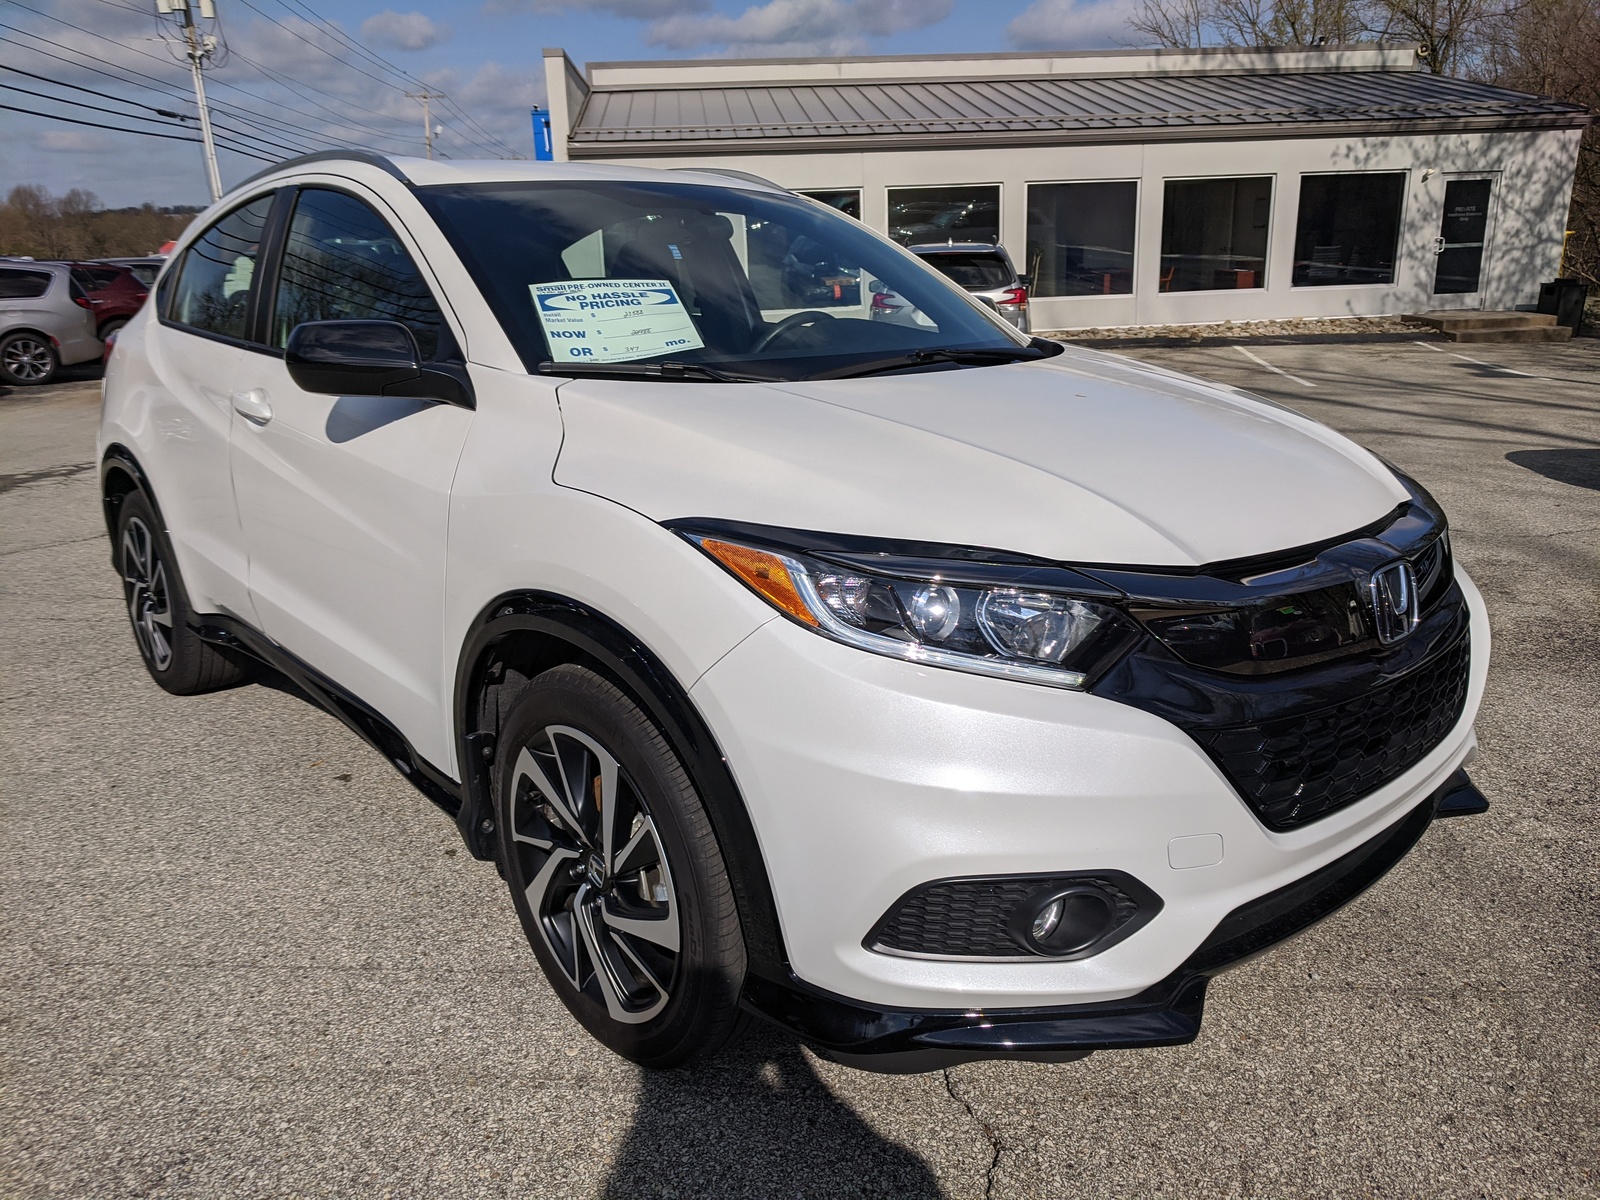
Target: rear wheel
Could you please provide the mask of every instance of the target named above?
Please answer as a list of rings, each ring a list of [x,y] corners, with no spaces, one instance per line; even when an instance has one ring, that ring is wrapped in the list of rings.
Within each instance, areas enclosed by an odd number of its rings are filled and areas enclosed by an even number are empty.
[[[47,338],[30,332],[18,332],[0,339],[0,380],[12,385],[34,385],[48,383],[58,371],[60,364],[59,356]]]
[[[737,1002],[745,967],[744,945],[722,855],[692,782],[661,732],[620,689],[584,666],[563,665],[534,678],[514,701],[498,743],[496,778],[502,861],[514,904],[541,968],[561,1000],[593,1036],[624,1057],[649,1067],[668,1068],[708,1056],[724,1045],[739,1023]]]
[[[103,323],[98,330],[98,336],[102,342],[128,324],[128,318],[113,318]]]
[[[140,654],[152,678],[166,691],[184,696],[232,686],[246,678],[249,662],[242,655],[207,643],[190,627],[191,608],[167,538],[147,498],[137,490],[123,500],[117,520],[116,560],[123,578],[126,605]]]

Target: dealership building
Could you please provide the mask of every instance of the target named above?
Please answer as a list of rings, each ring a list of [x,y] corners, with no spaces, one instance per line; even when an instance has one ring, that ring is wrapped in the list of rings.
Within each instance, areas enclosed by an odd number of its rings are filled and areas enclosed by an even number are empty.
[[[1040,329],[1390,314],[1442,308],[1507,309],[1532,303],[1558,271],[1579,139],[1590,117],[1582,107],[1428,73],[1412,47],[1353,47],[592,63],[580,71],[560,49],[545,50],[553,157],[562,160],[743,171],[824,200],[903,243],[998,241],[1032,279],[1033,324]]]

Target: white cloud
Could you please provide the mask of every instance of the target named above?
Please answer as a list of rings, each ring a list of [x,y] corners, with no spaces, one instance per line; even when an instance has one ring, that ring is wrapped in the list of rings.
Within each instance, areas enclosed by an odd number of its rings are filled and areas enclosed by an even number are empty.
[[[750,7],[740,14],[678,15],[655,21],[644,34],[649,43],[680,51],[710,45],[730,54],[838,55],[860,53],[868,47],[868,39],[935,24],[949,16],[952,0],[768,0],[766,4]]]
[[[366,19],[360,26],[361,37],[381,47],[399,50],[418,51],[443,43],[451,37],[451,27],[433,21],[420,11],[402,13],[392,10],[385,10]]]
[[[710,7],[711,0],[487,0],[485,7],[489,12],[532,12],[543,15],[548,15],[571,11],[601,12],[624,18],[657,19],[687,13],[702,12]]]
[[[113,148],[114,144],[109,135],[90,129],[77,130],[71,129],[49,129],[41,132],[34,143],[38,149],[48,153],[102,153]]]
[[[1137,7],[1137,0],[1034,0],[1030,7],[1020,14],[1007,26],[1006,35],[1011,44],[1020,50],[1043,49],[1087,49],[1110,48],[1130,43],[1135,36],[1127,22]]]

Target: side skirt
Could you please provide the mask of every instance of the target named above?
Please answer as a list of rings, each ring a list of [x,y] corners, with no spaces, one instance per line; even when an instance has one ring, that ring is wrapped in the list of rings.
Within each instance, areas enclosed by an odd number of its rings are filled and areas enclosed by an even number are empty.
[[[372,707],[246,623],[221,614],[197,615],[192,627],[205,641],[245,652],[285,675],[322,707],[335,716],[371,746],[378,750],[415,788],[453,818],[462,808],[462,786],[418,755],[400,731]]]

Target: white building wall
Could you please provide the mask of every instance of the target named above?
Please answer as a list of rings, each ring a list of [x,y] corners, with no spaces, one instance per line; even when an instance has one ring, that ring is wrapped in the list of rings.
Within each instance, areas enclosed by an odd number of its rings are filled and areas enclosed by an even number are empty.
[[[1539,283],[1557,275],[1580,129],[1449,134],[951,150],[898,150],[893,148],[847,153],[613,156],[610,162],[659,167],[718,166],[751,172],[795,190],[861,188],[863,222],[882,232],[888,225],[889,187],[997,183],[1001,188],[1001,240],[1020,262],[1026,238],[1028,183],[1134,180],[1140,184],[1133,295],[1033,299],[1033,326],[1048,329],[1393,314],[1445,307],[1508,308],[1536,301]],[[1269,174],[1274,180],[1264,289],[1169,293],[1159,291],[1162,203],[1166,179]],[[1396,279],[1392,285],[1291,287],[1291,274],[1301,174],[1333,171],[1404,171],[1407,177]],[[1472,296],[1433,296],[1433,239],[1438,235],[1446,180],[1455,174],[1495,179],[1482,291]]]

